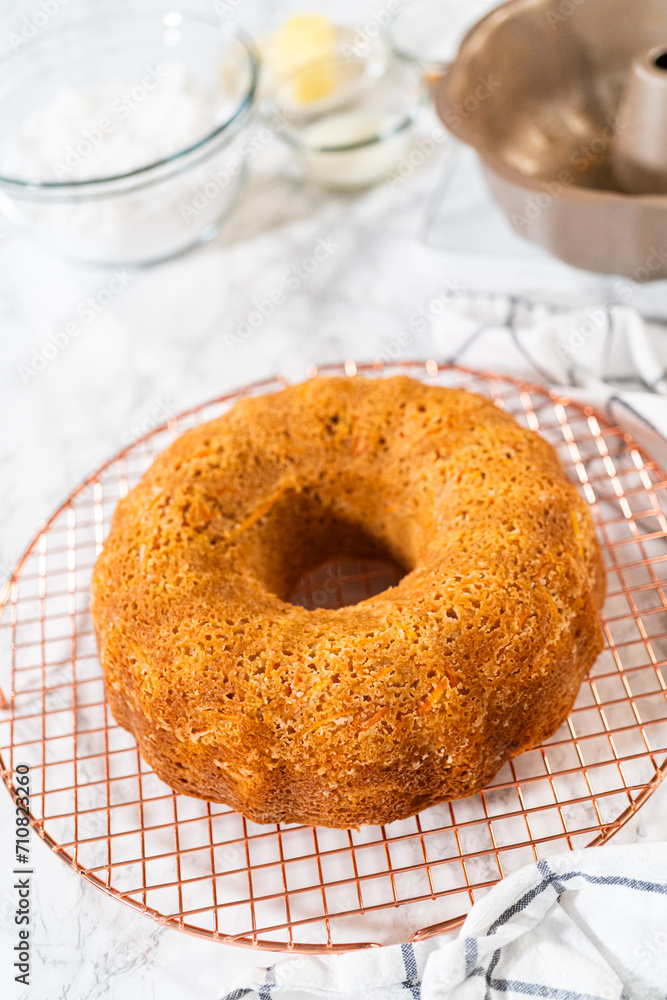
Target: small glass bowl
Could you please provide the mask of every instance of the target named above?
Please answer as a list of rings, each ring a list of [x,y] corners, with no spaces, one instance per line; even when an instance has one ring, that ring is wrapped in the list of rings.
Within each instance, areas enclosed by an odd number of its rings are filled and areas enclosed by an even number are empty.
[[[426,100],[426,93],[419,72],[383,47],[351,47],[343,47],[339,55],[330,60],[310,64],[291,77],[275,85],[273,94],[264,106],[264,117],[271,120],[272,127],[294,151],[303,180],[331,190],[346,191],[366,188],[392,175],[409,146],[411,128]],[[321,90],[321,96],[312,98]]]
[[[500,0],[412,0],[409,4],[401,7],[394,15],[386,30],[388,44],[396,55],[420,66],[430,86],[434,86],[455,58],[461,41],[469,28],[479,19],[500,2]]]
[[[241,135],[252,113],[260,67],[252,45],[211,14],[141,6],[128,10],[103,12],[69,24],[0,62],[0,208],[13,225],[74,261],[110,266],[147,264],[166,259],[213,237],[237,203],[247,174]],[[73,164],[106,138],[98,122],[74,139],[64,137],[59,174],[43,170],[33,177],[26,169],[30,157],[22,152],[28,117],[47,104],[55,89],[67,86],[84,100],[88,88],[113,88],[119,80],[133,85],[110,106],[118,109],[118,119],[144,100],[146,91],[160,85],[164,67],[181,74],[208,99],[208,126],[201,135],[189,135],[185,147],[176,138],[173,150],[167,142],[132,169],[107,169],[103,176],[63,177],[63,163]],[[117,123],[113,116],[105,120],[114,128]]]

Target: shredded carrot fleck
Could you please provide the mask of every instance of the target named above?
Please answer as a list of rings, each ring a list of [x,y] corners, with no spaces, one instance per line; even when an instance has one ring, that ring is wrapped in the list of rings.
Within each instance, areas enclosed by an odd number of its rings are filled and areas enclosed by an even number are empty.
[[[524,614],[518,624],[518,630],[522,630],[532,613],[529,608]]]
[[[556,614],[560,614],[557,606],[551,595],[545,587],[538,588],[543,591],[547,598],[549,602],[552,606]]]
[[[446,689],[451,683],[448,677],[444,677],[437,685],[419,707],[417,711],[420,716],[426,714],[440,698]]]
[[[377,680],[387,675],[393,669],[393,665],[388,665],[383,668],[373,675],[372,678],[373,680]]]
[[[295,699],[297,705],[300,705],[304,702],[311,700],[314,696],[314,695],[328,684],[329,679],[328,675],[314,685],[300,697]]]
[[[511,640],[500,647],[498,649],[496,653],[496,661],[499,665],[505,662],[506,655],[506,651],[511,645]]]
[[[359,731],[367,729],[371,727],[381,720],[389,711],[389,706],[384,706],[383,708],[376,712],[373,716],[368,719],[360,726]]]
[[[195,523],[199,521],[210,521],[212,518],[212,512],[203,500],[199,499],[192,505],[190,509],[194,519],[195,519]]]
[[[291,480],[284,483],[272,494],[243,520],[236,527],[227,537],[230,538],[242,533],[252,526],[264,516],[265,516],[284,494],[288,491],[292,484]]]
[[[573,510],[571,513],[574,534],[577,543],[577,547],[580,555],[583,560],[584,554],[583,546],[581,540],[581,536],[576,512]]]
[[[303,730],[303,735],[311,733],[321,728],[330,723],[335,722],[339,719],[347,719],[350,713],[345,713],[343,714],[335,715],[322,719]]]
[[[530,673],[542,662],[550,655],[551,651],[548,647],[534,660],[529,669],[528,673]]]

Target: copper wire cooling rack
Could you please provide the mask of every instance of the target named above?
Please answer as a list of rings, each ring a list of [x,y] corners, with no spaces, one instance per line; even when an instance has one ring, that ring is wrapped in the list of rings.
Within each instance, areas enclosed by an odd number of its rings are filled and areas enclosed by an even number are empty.
[[[114,723],[106,704],[88,608],[90,574],[116,504],[169,441],[188,427],[221,414],[241,397],[279,390],[282,380],[264,382],[187,412],[123,450],[76,489],[35,538],[7,586],[0,623],[1,665],[12,670],[0,716],[0,763],[9,790],[16,764],[32,765],[32,827],[82,877],[128,905],[166,925],[233,944],[292,951],[343,950],[428,936],[461,923],[473,902],[503,876],[528,862],[566,849],[606,842],[636,811],[658,785],[667,767],[667,626],[665,588],[667,577],[666,474],[621,430],[585,408],[508,378],[471,372],[431,361],[362,370],[370,378],[406,373],[430,383],[462,387],[482,393],[552,442],[593,510],[607,565],[609,594],[605,609],[605,646],[567,721],[548,743],[508,763],[482,795],[441,805],[389,826],[345,831],[255,825],[227,808],[174,794],[141,759],[132,737]],[[393,581],[388,567],[347,561],[304,581],[297,600],[310,606],[336,606],[369,596]],[[358,367],[350,362],[321,372],[354,376]],[[386,909],[401,907],[390,921]]]

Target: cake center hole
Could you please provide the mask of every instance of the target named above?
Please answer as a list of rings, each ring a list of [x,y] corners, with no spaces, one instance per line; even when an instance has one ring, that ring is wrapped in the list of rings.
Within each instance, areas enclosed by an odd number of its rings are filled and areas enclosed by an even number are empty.
[[[361,558],[347,557],[328,560],[313,570],[304,574],[299,580],[289,598],[290,603],[311,610],[322,609],[335,609],[356,604],[380,593],[392,586],[396,585],[405,574],[397,565],[385,558]]]
[[[267,591],[290,603],[313,611],[319,608],[333,610],[366,600],[397,584],[412,567],[405,551],[405,541],[395,524],[392,532],[399,536],[396,543],[387,540],[388,531],[378,516],[367,511],[369,484],[352,482],[342,485],[341,492],[347,509],[343,512],[335,509],[338,497],[322,499],[318,485],[285,491],[252,526],[245,536],[244,544],[254,574]],[[362,507],[368,523],[362,520],[359,512]],[[385,509],[381,499],[380,514]],[[380,521],[379,531],[375,519]]]
[[[667,49],[657,56],[654,61],[654,65],[659,69],[667,72]]]

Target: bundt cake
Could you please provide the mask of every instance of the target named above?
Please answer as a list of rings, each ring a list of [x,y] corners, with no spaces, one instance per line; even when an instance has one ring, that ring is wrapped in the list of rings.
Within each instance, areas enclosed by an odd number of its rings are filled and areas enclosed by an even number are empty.
[[[398,820],[441,801],[469,796],[488,784],[505,761],[550,737],[568,715],[582,681],[602,647],[600,617],[605,587],[601,555],[588,507],[567,478],[551,445],[483,397],[405,378],[318,378],[274,394],[244,399],[218,419],[185,433],[160,455],[138,485],[120,503],[94,572],[92,612],[110,707],[117,721],[135,736],[142,755],[168,785],[180,792],[229,805],[257,823],[293,822],[342,828]],[[390,560],[405,573],[397,585],[352,607],[309,610],[288,601],[303,573],[341,554]]]

